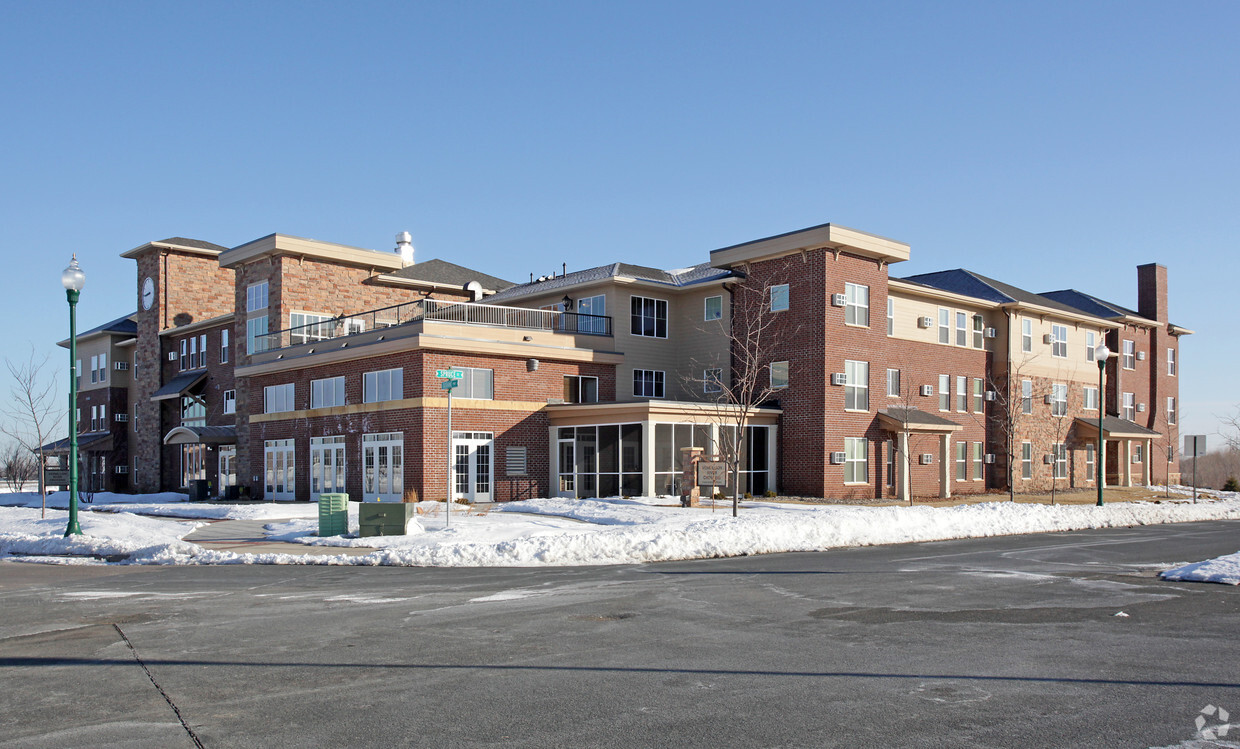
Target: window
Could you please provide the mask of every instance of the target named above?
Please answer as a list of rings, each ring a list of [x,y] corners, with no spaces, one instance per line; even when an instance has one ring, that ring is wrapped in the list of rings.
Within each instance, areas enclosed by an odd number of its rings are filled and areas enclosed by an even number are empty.
[[[1126,392],[1122,394],[1122,418],[1132,422],[1135,418],[1135,397],[1134,393]]]
[[[722,317],[722,296],[710,296],[705,299],[704,306],[704,320],[709,321],[720,320]]]
[[[950,390],[951,382],[951,377],[948,375],[939,375],[938,387],[939,405],[939,411],[950,411],[951,403],[951,394]]]
[[[950,344],[950,310],[943,308],[938,308],[938,342],[942,344]]]
[[[228,414],[232,414],[236,412],[236,391],[235,390],[225,390],[223,393],[223,413]]]
[[[591,376],[565,376],[563,386],[563,397],[566,403],[598,403],[598,378]]]
[[[869,370],[869,362],[853,361],[845,360],[845,410],[869,410],[868,382]]]
[[[789,296],[789,284],[780,284],[771,286],[769,291],[770,301],[770,311],[773,312],[788,310],[790,305]]]
[[[895,397],[897,398],[901,396],[901,371],[898,369],[889,369],[887,371],[887,393],[888,397]]]
[[[1168,348],[1167,351],[1168,373],[1169,376],[1176,376],[1177,372],[1177,368],[1176,349],[1172,348]]]
[[[342,375],[337,377],[311,380],[311,408],[320,408],[340,406],[345,405],[345,379]]]
[[[92,384],[97,382],[98,368],[98,356],[92,356],[90,360],[90,380]]]
[[[1144,445],[1141,443],[1133,443],[1132,462],[1135,464],[1139,464],[1144,462]]]
[[[664,391],[665,375],[664,371],[635,369],[633,375],[633,394],[637,397],[664,398]]]
[[[206,426],[206,407],[205,400],[200,397],[192,396],[183,396],[180,401],[181,419],[182,426]]]
[[[329,339],[333,337],[335,328],[334,316],[326,314],[303,312],[296,311],[290,313],[290,345],[294,345]]]
[[[82,368],[82,363],[80,359],[75,361],[75,377],[79,388],[81,384]]]
[[[1058,417],[1066,416],[1067,412],[1067,394],[1068,388],[1067,384],[1056,383],[1052,385],[1052,415]]]
[[[1095,445],[1092,443],[1086,443],[1085,450],[1086,481],[1094,481],[1096,476],[1095,451]]]
[[[722,368],[712,368],[704,370],[703,379],[703,393],[717,393],[722,392]]]
[[[1067,327],[1063,325],[1052,325],[1052,356],[1062,358],[1066,358],[1068,349],[1067,340]]]
[[[982,442],[974,442],[972,445],[972,456],[973,460],[972,479],[976,481],[981,481],[984,477],[984,454],[983,452],[984,446]]]
[[[93,405],[90,408],[90,414],[89,431],[93,432],[96,431],[98,423],[97,406]]]
[[[667,338],[667,321],[668,305],[666,300],[655,299],[636,296],[631,296],[631,334],[646,337]]]
[[[1021,401],[1021,410],[1023,414],[1032,414],[1033,384],[1031,380],[1022,380]]]
[[[849,484],[863,484],[868,482],[868,442],[863,438],[845,438],[844,483]]]
[[[984,318],[980,315],[974,315],[973,320],[973,347],[976,349],[984,349]]]
[[[104,404],[100,404],[99,409],[99,430],[107,430],[107,406]]]
[[[247,352],[251,354],[267,350],[270,346],[266,336],[268,332],[268,317],[266,313],[268,306],[268,282],[264,282],[247,286]],[[253,314],[260,311],[264,314]]]
[[[207,365],[207,335],[204,333],[199,335],[198,340],[198,349],[197,368],[205,368]]]
[[[1083,410],[1098,410],[1099,404],[1099,391],[1097,387],[1083,386]]]
[[[957,481],[963,481],[968,479],[968,442],[961,441],[956,443],[956,468],[955,477]]]
[[[890,297],[887,298],[887,335],[890,336],[894,335],[894,300]]]
[[[845,282],[845,324],[869,327],[869,286]]]
[[[179,349],[178,362],[180,371],[185,371],[192,368],[191,363],[189,349],[190,339],[181,339],[179,343]]]
[[[602,294],[581,298],[576,301],[576,312],[581,316],[577,318],[578,330],[583,333],[602,335],[609,334],[605,317],[605,298]]]
[[[1032,351],[1032,343],[1033,339],[1032,326],[1032,321],[1029,319],[1022,319],[1022,352],[1028,353]]]
[[[1091,362],[1095,361],[1096,339],[1094,331],[1086,331],[1085,335],[1086,339],[1086,360]]]
[[[1170,395],[1167,399],[1167,423],[1171,425],[1176,424],[1177,411],[1176,406],[1176,398]]]
[[[108,356],[105,352],[99,355],[99,370],[98,381],[102,383],[107,381],[108,373]]]
[[[968,409],[968,401],[969,397],[968,386],[968,378],[963,376],[956,376],[956,410],[960,412],[966,412]]]
[[[982,379],[978,378],[974,378],[972,382],[973,384],[973,411],[980,414],[984,409],[984,384]]]
[[[788,387],[789,383],[789,362],[784,361],[770,363],[770,384],[773,389],[780,389]]]
[[[453,366],[451,369],[464,373],[463,379],[458,380],[458,385],[453,394],[459,398],[490,400],[494,399],[494,375],[493,370],[487,369]]]
[[[367,403],[403,399],[403,369],[399,368],[385,370],[368,372],[363,374],[363,402]]]
[[[288,383],[279,385],[269,386],[264,387],[264,413],[288,412],[294,409],[294,384]]]
[[[222,363],[227,363],[229,360],[229,330],[225,328],[221,330],[221,338],[220,361]]]
[[[1135,369],[1135,342],[1131,340],[1122,340],[1122,367],[1125,369]]]
[[[269,307],[268,298],[268,283],[264,281],[260,283],[251,285],[247,287],[247,312],[265,310]]]
[[[1057,443],[1052,446],[1053,465],[1054,469],[1053,478],[1060,479],[1067,477],[1067,450],[1064,443]]]
[[[961,346],[968,346],[968,315],[964,312],[956,312],[956,345]]]

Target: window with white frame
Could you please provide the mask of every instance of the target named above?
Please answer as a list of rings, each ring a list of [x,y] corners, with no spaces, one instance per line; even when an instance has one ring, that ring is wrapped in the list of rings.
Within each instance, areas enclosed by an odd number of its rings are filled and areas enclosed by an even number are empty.
[[[1098,410],[1099,406],[1099,389],[1095,386],[1083,386],[1083,403],[1082,408],[1085,410]]]
[[[1033,335],[1032,328],[1032,320],[1023,317],[1021,321],[1022,326],[1021,331],[1021,347],[1022,352],[1027,353],[1032,352]]]
[[[99,370],[98,381],[101,383],[106,382],[108,377],[108,357],[107,353],[101,353],[99,356]]]
[[[311,408],[321,408],[341,406],[345,405],[345,376],[336,377],[311,380]]]
[[[869,286],[845,282],[845,324],[869,327]]]
[[[294,311],[290,313],[290,345],[295,345],[329,339],[333,337],[335,328],[335,317],[329,314]]]
[[[1135,342],[1131,340],[1122,340],[1122,367],[1125,369],[1135,369]]]
[[[1031,442],[1026,441],[1021,443],[1021,478],[1027,480],[1032,478],[1033,455],[1032,444]]]
[[[1095,445],[1092,443],[1086,443],[1085,450],[1086,481],[1094,481],[1096,472],[1095,453]]]
[[[769,286],[769,308],[771,312],[775,312],[788,310],[790,305],[789,288],[788,283]]]
[[[93,404],[90,408],[90,414],[89,431],[92,432],[96,431],[98,427],[98,419],[97,406]]]
[[[718,393],[722,392],[722,368],[710,368],[703,371],[703,393]]]
[[[966,412],[968,408],[969,391],[968,390],[968,378],[964,376],[956,376],[956,410],[960,412]]]
[[[941,344],[950,344],[951,340],[950,321],[950,310],[943,308],[938,308],[938,342]]]
[[[90,360],[90,380],[92,384],[98,382],[98,355],[93,355]]]
[[[1167,348],[1168,376],[1176,376],[1177,372],[1177,351],[1173,348]]]
[[[454,392],[454,397],[485,400],[494,400],[494,372],[490,369],[454,366],[450,369],[462,372],[464,376],[458,381],[458,385]]]
[[[1056,383],[1052,385],[1052,415],[1058,417],[1066,416],[1067,412],[1068,398],[1068,384]]]
[[[563,397],[566,403],[598,403],[598,377],[570,375],[564,377],[563,390]]]
[[[1170,395],[1167,399],[1167,424],[1176,425],[1177,414],[1176,404],[1176,397]]]
[[[80,387],[81,383],[82,371],[82,362],[79,358],[75,362],[75,377],[77,385]]]
[[[973,461],[972,480],[979,481],[984,478],[984,446],[982,442],[972,442]]]
[[[403,368],[398,368],[366,372],[363,376],[363,402],[367,403],[397,400],[403,399],[404,395],[403,386]]]
[[[972,379],[973,389],[973,412],[980,413],[984,411],[984,383],[982,379],[978,378]]]
[[[973,347],[976,349],[984,349],[984,318],[980,315],[973,315]]]
[[[1122,418],[1132,422],[1135,418],[1135,393],[1125,392],[1122,395]]]
[[[235,389],[223,391],[223,414],[232,414],[236,412],[236,393]]]
[[[888,296],[887,303],[887,336],[894,336],[894,299]]]
[[[845,360],[845,410],[853,410],[864,411],[869,409],[868,383],[869,371],[869,362]]]
[[[268,330],[268,282],[264,281],[257,284],[247,286],[247,319],[246,323],[247,341],[247,352],[252,354],[269,349],[267,336]]]
[[[901,370],[888,368],[887,371],[887,396],[897,398],[901,396]]]
[[[868,443],[865,438],[845,438],[844,484],[863,484],[868,482]]]
[[[770,384],[772,389],[780,389],[788,387],[789,383],[789,361],[780,361],[770,363]]]
[[[1066,358],[1068,349],[1067,338],[1067,326],[1054,324],[1052,326],[1052,357]]]
[[[718,295],[704,298],[704,321],[710,321],[720,320],[722,317],[722,296]]]
[[[938,389],[939,411],[949,411],[951,407],[951,379],[950,375],[940,374],[938,380]]]
[[[1086,360],[1091,362],[1095,361],[1096,341],[1096,334],[1092,331],[1085,331],[1086,345]]]
[[[956,340],[955,342],[957,346],[967,346],[969,334],[968,331],[968,317],[967,313],[958,311],[956,314]]]
[[[638,397],[661,398],[665,397],[665,372],[660,370],[635,369],[633,373],[633,396]]]
[[[1053,477],[1056,479],[1066,478],[1068,465],[1067,456],[1067,449],[1065,443],[1057,443],[1052,445],[1052,451],[1054,471]]]
[[[956,464],[955,479],[958,481],[963,481],[968,479],[968,443],[964,441],[955,443],[955,466]]]
[[[1145,457],[1144,446],[1142,443],[1134,443],[1133,445],[1132,462],[1136,464],[1144,463],[1144,455]]]
[[[1031,380],[1022,380],[1021,385],[1021,410],[1023,414],[1032,414],[1033,384]]]
[[[264,413],[270,413],[285,412],[294,410],[294,383],[288,383],[279,385],[265,386],[264,391]]]
[[[635,296],[631,296],[631,335],[659,338],[667,338],[667,332],[668,304],[666,300]]]
[[[227,363],[229,360],[229,330],[226,328],[221,330],[221,337],[220,360],[221,363]]]

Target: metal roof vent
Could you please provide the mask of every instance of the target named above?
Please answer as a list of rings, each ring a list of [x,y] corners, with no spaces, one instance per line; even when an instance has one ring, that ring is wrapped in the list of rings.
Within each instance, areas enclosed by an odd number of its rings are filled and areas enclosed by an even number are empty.
[[[397,245],[396,252],[401,255],[403,265],[407,267],[414,264],[414,249],[412,242],[411,234],[407,231],[396,234],[396,239]]]

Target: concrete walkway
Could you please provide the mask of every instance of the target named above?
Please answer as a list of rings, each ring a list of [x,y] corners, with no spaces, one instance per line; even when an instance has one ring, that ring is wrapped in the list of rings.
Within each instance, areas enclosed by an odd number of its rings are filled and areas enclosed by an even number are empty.
[[[225,519],[204,521],[208,523],[186,536],[184,540],[210,549],[240,553],[260,554],[264,553],[329,556],[347,555],[358,556],[373,552],[374,548],[362,547],[314,546],[270,540],[264,536],[264,525],[277,521],[271,519],[259,520],[241,520]]]

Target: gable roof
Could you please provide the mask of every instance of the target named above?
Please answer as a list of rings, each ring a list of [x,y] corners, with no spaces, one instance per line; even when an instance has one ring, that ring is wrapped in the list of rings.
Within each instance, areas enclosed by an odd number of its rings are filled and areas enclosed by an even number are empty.
[[[228,249],[228,248],[207,241],[181,237],[171,237],[156,241],[154,244],[174,245],[178,246],[218,251],[222,252]]]
[[[617,262],[609,264],[572,272],[553,278],[517,285],[487,298],[486,301],[495,303],[528,296],[541,295],[550,292],[583,284],[615,278],[628,278],[678,288],[738,275],[732,271],[714,267],[709,263],[704,263],[687,268],[668,270]]]
[[[958,294],[1001,304],[1019,303],[1036,305],[1076,315],[1080,314],[1084,311],[1050,297],[1030,292],[965,269],[955,269],[910,276],[899,280],[919,284]],[[1095,313],[1085,312],[1096,316]]]
[[[472,269],[439,259],[430,259],[384,274],[389,276],[438,284],[463,286],[471,281],[477,281],[486,289],[501,290],[512,287],[513,283]]]
[[[1072,289],[1067,289],[1043,293],[1042,296],[1053,299],[1061,303],[1088,314],[1109,318],[1114,317],[1131,317],[1144,318],[1140,313],[1100,299],[1091,295]]]
[[[91,329],[77,334],[78,341],[104,334],[112,334],[124,336],[137,336],[137,326],[136,321],[137,311]],[[65,339],[56,344],[62,347],[68,348],[69,340]]]

